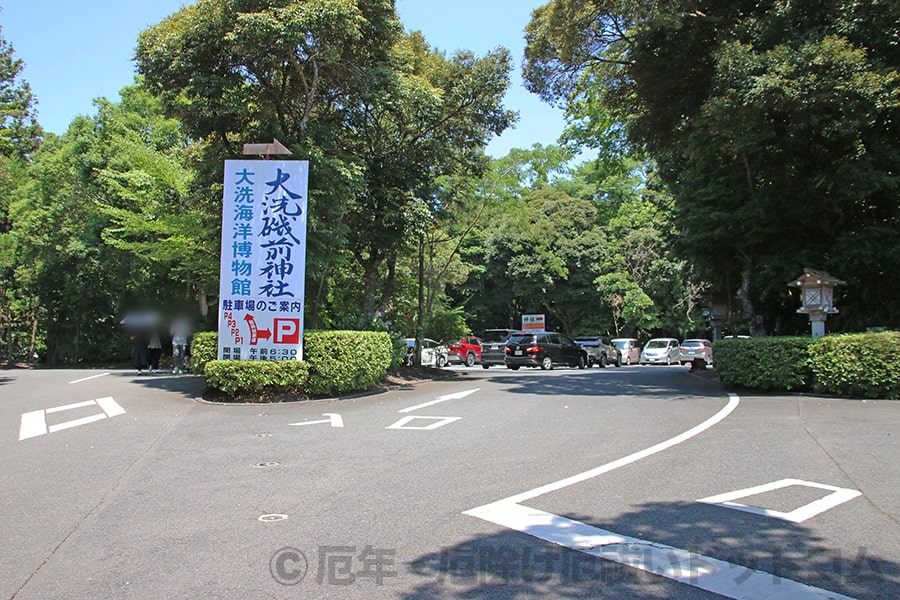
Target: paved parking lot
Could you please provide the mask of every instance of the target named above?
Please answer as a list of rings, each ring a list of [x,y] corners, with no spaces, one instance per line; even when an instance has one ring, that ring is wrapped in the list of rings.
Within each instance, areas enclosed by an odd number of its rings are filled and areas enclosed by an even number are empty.
[[[0,371],[0,447],[3,475],[2,524],[10,550],[0,558],[0,596],[10,598],[193,598],[525,598],[568,597],[635,598],[900,598],[896,432],[900,403],[794,396],[734,395],[680,367],[510,370],[452,367],[459,376],[347,399],[283,405],[221,406],[199,402],[200,378],[163,375],[138,377],[127,371]]]

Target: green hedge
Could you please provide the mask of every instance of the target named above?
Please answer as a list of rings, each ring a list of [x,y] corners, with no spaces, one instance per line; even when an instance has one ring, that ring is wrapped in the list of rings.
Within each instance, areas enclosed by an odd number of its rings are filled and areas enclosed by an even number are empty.
[[[810,366],[809,353],[811,338],[789,337],[763,337],[759,338],[717,340],[713,347],[716,375],[723,384],[729,387],[774,391],[778,390],[795,391],[812,389],[813,373]]]
[[[303,361],[223,361],[216,360],[207,362],[205,370],[206,386],[242,400],[248,400],[249,395],[255,396],[260,400],[296,393],[305,389],[308,379],[309,368],[307,363]]]
[[[253,400],[276,399],[288,395],[302,395],[321,396],[366,389],[380,382],[391,365],[392,355],[392,341],[387,333],[366,331],[333,331],[329,332],[308,332],[304,334],[304,361],[215,361],[217,354],[217,334],[208,332],[196,335],[192,347],[192,371],[205,375],[208,389],[215,394],[223,394],[239,400]]]
[[[900,332],[834,335],[816,339],[809,347],[811,367],[814,374],[816,390],[829,393],[877,399],[900,399]]]
[[[304,358],[309,364],[309,379],[306,390],[312,395],[324,395],[369,388],[382,380],[391,364],[392,356],[392,344],[390,336],[384,332],[358,331],[308,332],[304,337]]]
[[[200,374],[204,374],[207,363],[216,360],[218,355],[218,337],[217,332],[198,332],[192,338],[190,344],[190,366],[193,373]]]

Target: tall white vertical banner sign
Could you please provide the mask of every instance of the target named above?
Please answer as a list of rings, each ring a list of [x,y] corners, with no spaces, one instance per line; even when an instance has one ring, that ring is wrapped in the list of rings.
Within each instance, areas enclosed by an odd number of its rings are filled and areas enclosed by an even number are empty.
[[[302,358],[307,215],[308,161],[250,160],[226,160],[225,165],[221,254],[218,359],[223,360],[294,360]]]

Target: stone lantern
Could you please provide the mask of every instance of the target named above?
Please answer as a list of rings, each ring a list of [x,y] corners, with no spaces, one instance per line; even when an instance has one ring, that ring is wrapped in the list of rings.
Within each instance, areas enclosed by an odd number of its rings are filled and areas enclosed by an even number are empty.
[[[825,323],[829,314],[835,314],[839,312],[834,306],[833,299],[833,289],[838,285],[845,285],[846,282],[839,280],[824,272],[809,268],[805,268],[803,274],[788,283],[789,286],[800,288],[802,293],[802,306],[796,312],[809,315],[813,338],[825,336]]]

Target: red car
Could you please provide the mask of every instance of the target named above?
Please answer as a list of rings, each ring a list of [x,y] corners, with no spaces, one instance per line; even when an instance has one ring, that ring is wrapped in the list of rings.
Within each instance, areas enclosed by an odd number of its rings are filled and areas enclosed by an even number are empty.
[[[463,336],[459,341],[448,344],[448,360],[452,363],[461,363],[469,367],[481,362],[482,350],[482,342],[478,337],[470,336]]]

